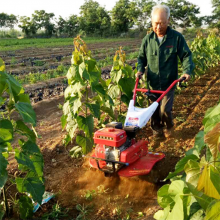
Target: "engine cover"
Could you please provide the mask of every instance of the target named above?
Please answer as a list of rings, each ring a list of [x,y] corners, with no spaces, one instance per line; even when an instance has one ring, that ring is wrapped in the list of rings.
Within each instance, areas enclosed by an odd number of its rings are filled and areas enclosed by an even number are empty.
[[[94,137],[94,142],[97,144],[101,144],[106,146],[119,147],[121,146],[126,142],[127,136],[125,131],[121,129],[109,128],[104,128],[95,132]]]
[[[131,146],[122,152],[121,153],[120,158],[120,162],[128,163],[130,164],[134,162],[140,158],[146,155],[147,155],[148,151],[148,142],[143,140],[141,140]]]

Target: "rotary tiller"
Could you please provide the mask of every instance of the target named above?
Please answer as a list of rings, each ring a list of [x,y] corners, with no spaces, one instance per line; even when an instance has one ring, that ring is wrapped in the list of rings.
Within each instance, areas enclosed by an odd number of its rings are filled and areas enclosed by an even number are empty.
[[[106,127],[95,132],[94,137],[94,141],[96,145],[94,152],[89,158],[89,162],[91,167],[98,169],[104,172],[106,176],[113,175],[111,174],[117,173],[119,176],[128,177],[143,175],[148,174],[152,169],[155,163],[161,160],[165,157],[165,153],[156,153],[148,151],[148,146],[149,142],[146,140],[135,141],[135,136],[137,131],[144,127],[150,119],[162,99],[177,83],[185,80],[185,77],[183,77],[174,81],[168,88],[166,91],[151,90],[147,89],[142,89],[138,88],[139,78],[136,79],[133,97],[129,104],[128,111],[124,125],[123,127],[121,122],[113,122],[106,125]],[[135,107],[136,92],[144,92],[146,95],[161,94],[160,97],[147,108],[141,108]]]

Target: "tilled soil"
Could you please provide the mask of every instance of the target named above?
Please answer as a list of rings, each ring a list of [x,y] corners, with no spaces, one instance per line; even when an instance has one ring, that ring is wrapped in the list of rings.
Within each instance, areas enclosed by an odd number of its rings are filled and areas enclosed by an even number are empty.
[[[14,51],[0,52],[0,56],[5,61],[7,71],[14,75],[20,75],[25,76],[26,74],[40,72],[43,74],[47,72],[47,70],[56,69],[60,65],[69,66],[71,58],[72,53],[74,50],[74,45],[59,47],[54,48],[50,47],[42,49],[43,48],[31,48]],[[103,59],[107,56],[113,57],[116,51],[121,46],[130,49],[126,49],[126,53],[129,53],[137,51],[141,43],[141,39],[137,39],[133,38],[135,39],[130,39],[122,41],[107,42],[95,43],[88,44],[88,48],[92,51],[93,57],[97,60]]]
[[[37,116],[38,121],[36,130],[41,137],[37,142],[42,151],[45,163],[44,172],[46,183],[46,190],[56,194],[56,199],[51,201],[47,204],[43,205],[41,210],[36,213],[35,218],[39,219],[42,214],[46,212],[50,212],[53,204],[57,202],[67,210],[69,208],[69,217],[60,219],[75,219],[79,213],[76,209],[76,205],[79,204],[83,206],[85,210],[90,210],[87,219],[93,220],[98,219],[102,220],[125,219],[130,215],[130,219],[144,219],[151,220],[154,213],[160,208],[157,203],[157,191],[162,183],[156,185],[147,181],[142,178],[126,178],[116,177],[106,178],[100,171],[91,169],[88,164],[87,160],[83,158],[79,159],[72,159],[67,152],[69,148],[65,148],[62,143],[65,133],[61,128],[60,118],[63,112],[57,107],[60,102],[62,105],[64,100],[62,96],[58,96],[51,99],[38,102],[34,106]],[[175,127],[173,135],[162,142],[156,144],[152,139],[152,133],[149,126],[141,130],[137,138],[140,139],[145,139],[149,138],[151,142],[150,146],[157,152],[164,152],[167,157],[154,166],[154,171],[148,176],[152,179],[160,175],[159,179],[164,179],[169,172],[173,170],[176,163],[184,154],[186,150],[190,149],[194,144],[194,137],[202,128],[202,120],[207,109],[217,104],[219,100],[220,88],[220,81],[219,76],[220,72],[220,68],[216,68],[205,75],[196,80],[178,94],[176,94],[173,111]],[[16,164],[11,161],[11,167],[15,172],[16,168]]]
[[[24,85],[25,91],[25,93],[29,94],[30,99],[32,103],[36,103],[43,100],[54,97],[64,95],[64,92],[68,85],[67,82],[66,77],[57,77],[59,78],[55,78],[41,82],[40,82],[33,84]],[[110,78],[110,73],[112,66],[107,66],[101,69],[102,72],[101,73],[102,78],[105,79],[105,80]],[[134,59],[126,62],[133,67],[131,68],[135,68],[136,59]]]

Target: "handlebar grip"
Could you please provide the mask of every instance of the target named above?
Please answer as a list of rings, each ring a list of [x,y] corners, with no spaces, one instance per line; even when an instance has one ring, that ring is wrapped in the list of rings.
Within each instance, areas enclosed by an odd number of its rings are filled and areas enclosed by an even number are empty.
[[[180,82],[179,80],[180,83],[184,81],[186,78],[187,77],[184,77],[180,78]]]
[[[139,75],[138,78],[141,79],[144,73],[143,73]]]

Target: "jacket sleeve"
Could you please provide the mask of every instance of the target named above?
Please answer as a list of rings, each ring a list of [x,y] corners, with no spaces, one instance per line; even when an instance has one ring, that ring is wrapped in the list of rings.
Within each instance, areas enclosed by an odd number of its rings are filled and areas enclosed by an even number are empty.
[[[144,73],[145,72],[145,68],[147,65],[146,49],[146,36],[142,41],[142,43],[139,51],[138,60],[137,70],[140,72]]]
[[[183,73],[187,73],[187,74],[191,75],[194,68],[194,64],[192,60],[192,54],[183,36],[181,35],[179,39],[177,51],[179,57],[182,64],[183,69]]]

